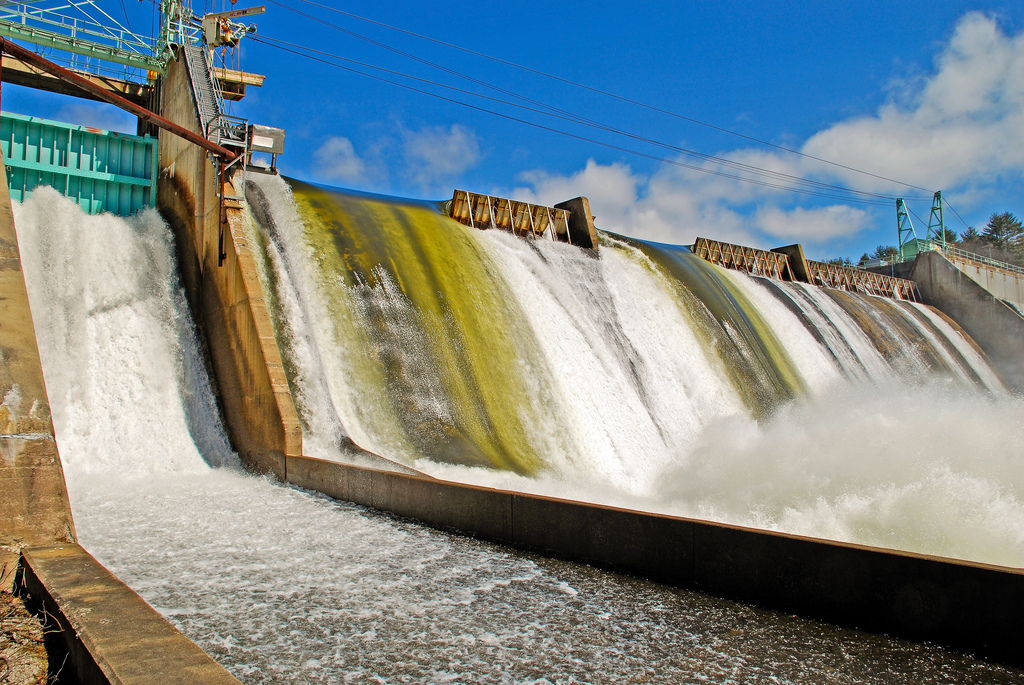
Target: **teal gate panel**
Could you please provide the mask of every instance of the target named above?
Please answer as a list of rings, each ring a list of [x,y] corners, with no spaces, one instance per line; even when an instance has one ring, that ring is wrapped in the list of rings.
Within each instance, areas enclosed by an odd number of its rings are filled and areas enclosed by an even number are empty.
[[[12,200],[23,201],[39,185],[48,185],[74,200],[85,211],[91,214],[107,212],[126,217],[144,208],[156,206],[157,152],[158,139],[148,136],[142,137],[4,112],[0,116],[0,141]]]

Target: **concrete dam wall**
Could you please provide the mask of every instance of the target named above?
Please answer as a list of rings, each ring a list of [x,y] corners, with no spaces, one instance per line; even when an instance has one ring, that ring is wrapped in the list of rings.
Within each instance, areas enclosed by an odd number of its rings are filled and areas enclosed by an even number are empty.
[[[160,135],[160,152],[158,205],[178,238],[179,259],[190,302],[207,335],[222,405],[235,448],[258,470],[284,475],[283,457],[302,453],[302,436],[256,276],[249,247],[240,226],[242,189],[228,179],[221,188],[213,159],[205,151],[163,130]],[[181,57],[170,62],[160,90],[161,111],[167,119],[197,133],[202,130],[185,60]],[[222,216],[221,194],[236,200],[228,200]]]
[[[580,501],[550,504],[544,540],[515,532],[516,502],[534,502],[534,497],[446,483],[422,484],[413,476],[387,476],[337,464],[347,439],[439,478],[543,493],[568,492],[576,500],[596,497],[587,483],[614,481],[619,489],[609,500],[626,507],[689,512],[651,480],[665,477],[658,453],[667,444],[682,450],[717,412],[740,412],[767,422],[795,398],[830,394],[839,385],[925,384],[938,373],[968,393],[1005,393],[1000,377],[954,321],[927,306],[789,283],[759,282],[714,268],[685,251],[604,234],[599,258],[553,243],[539,257],[528,242],[450,224],[429,206],[356,197],[295,182],[256,179],[247,194],[259,228],[251,244],[300,417],[308,457],[288,459],[284,478],[297,485],[441,526],[697,588],[711,581],[671,570],[655,549],[678,547],[679,540],[658,537],[659,515],[630,512],[638,523],[595,523],[607,515]],[[855,617],[813,593],[834,591],[817,562],[834,557],[833,544],[736,528],[713,545],[690,547],[694,565],[723,563],[713,576],[739,575],[712,591],[833,620],[964,646],[981,630],[988,635],[970,648],[1009,658],[1009,647],[994,647],[1013,622],[989,633],[990,618],[1000,613],[998,594],[956,610],[977,628],[953,636],[955,621],[914,615],[908,603],[934,610],[979,567],[933,559],[914,570],[910,557],[856,546],[843,548],[865,576],[836,582],[874,607]],[[683,319],[659,320],[678,349],[686,339],[673,325],[689,328],[694,352],[709,344],[715,355],[701,379],[666,376],[630,331],[630,315],[659,316],[635,299],[615,301],[639,292],[655,297],[640,270],[629,283],[615,282],[635,264],[659,274],[654,282]],[[701,471],[668,467],[682,492],[706,490]],[[882,546],[935,554],[962,554],[888,538]],[[727,439],[722,450],[698,445],[710,462],[733,459]],[[690,415],[673,426],[660,413],[681,405],[691,405]],[[900,582],[890,581],[873,558],[902,566]],[[1022,581],[1018,570],[990,569],[1012,588]],[[704,507],[720,506],[731,497],[724,491],[703,497]],[[645,551],[623,553],[621,534]],[[926,568],[947,568],[952,575],[940,582]],[[631,376],[602,375],[621,362]],[[549,323],[568,313],[567,327],[556,331]],[[947,588],[927,597],[913,594],[922,587]],[[607,368],[587,365],[587,356],[596,352]],[[679,518],[678,526],[705,526],[700,520]],[[739,475],[735,472],[717,485],[728,490]],[[783,551],[792,544],[806,548],[794,557]],[[518,374],[552,367],[551,376]],[[601,399],[611,399],[618,416],[602,407]],[[878,592],[883,585],[895,593],[884,600]],[[614,318],[589,322],[596,311]],[[674,404],[659,405],[657,397],[673,397]],[[571,338],[577,348],[552,344]],[[878,544],[882,538],[847,540]],[[576,392],[564,395],[567,378]],[[813,525],[793,532],[817,533]],[[564,313],[546,307],[546,297]]]

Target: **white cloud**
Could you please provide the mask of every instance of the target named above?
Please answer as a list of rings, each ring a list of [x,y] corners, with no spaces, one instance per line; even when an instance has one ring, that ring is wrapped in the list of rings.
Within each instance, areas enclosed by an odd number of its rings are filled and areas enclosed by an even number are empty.
[[[874,115],[843,121],[811,137],[802,149],[805,153],[925,187],[947,189],[958,184],[976,185],[1004,172],[1024,172],[1024,34],[1011,37],[1001,31],[994,19],[978,13],[968,13],[957,23],[953,36],[936,61],[936,70],[915,93],[900,92]],[[880,180],[833,168],[830,173],[860,188],[893,192],[901,188]],[[813,163],[807,168],[823,169]]]
[[[124,133],[135,134],[138,129],[138,119],[127,112],[109,104],[83,101],[77,101],[64,105],[55,115],[55,119],[59,121],[72,122],[83,126]]]
[[[475,134],[471,129],[454,123],[448,130],[442,127],[429,127],[416,131],[403,131],[403,152],[408,176],[415,183],[424,188],[435,187],[475,166],[481,158],[480,146]]]
[[[876,114],[844,120],[812,136],[801,150],[807,154],[927,188],[939,188],[965,204],[989,197],[1003,177],[1024,177],[1024,33],[1008,37],[991,17],[971,12],[958,21],[950,40],[937,57],[932,74],[902,82]],[[600,228],[651,240],[687,244],[698,236],[768,248],[786,241],[800,241],[810,244],[848,244],[850,237],[872,227],[871,219],[882,214],[843,204],[824,205],[813,196],[781,192],[766,187],[667,165],[648,179],[622,164],[601,165],[590,159],[584,169],[566,176],[533,171],[520,176],[527,186],[515,190],[516,196],[550,204],[582,194],[589,198]],[[781,152],[747,148],[717,154],[732,161],[788,175],[893,195],[922,193],[904,186]],[[705,165],[727,174],[751,174]],[[770,183],[786,182],[762,176]]]
[[[773,207],[762,208],[757,212],[755,221],[759,229],[772,236],[806,242],[811,244],[825,242],[833,238],[857,232],[865,227],[867,214],[864,210],[842,205],[834,205],[822,208],[806,209],[799,207],[788,211]]]
[[[742,216],[722,204],[718,189],[708,185],[706,177],[692,178],[686,174],[660,173],[650,179],[634,172],[625,164],[602,165],[590,159],[584,169],[570,176],[553,175],[542,172],[527,172],[520,177],[529,186],[517,188],[512,194],[515,198],[549,205],[581,195],[588,197],[596,224],[600,229],[654,241],[690,244],[698,236],[716,237],[723,240],[751,243],[756,238],[744,228]]]
[[[356,154],[352,143],[347,137],[333,136],[326,139],[319,149],[313,154],[319,166],[317,172],[328,178],[351,182],[358,182],[366,179],[368,175],[368,167],[365,161]]]

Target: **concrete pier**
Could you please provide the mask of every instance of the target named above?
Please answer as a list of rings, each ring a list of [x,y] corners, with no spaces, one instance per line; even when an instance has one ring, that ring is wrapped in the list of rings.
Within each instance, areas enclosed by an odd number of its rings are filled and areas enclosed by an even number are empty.
[[[595,217],[592,215],[588,198],[582,196],[554,205],[558,209],[569,210],[568,227],[569,236],[572,244],[586,248],[594,249],[598,247],[599,241],[594,221]]]
[[[284,479],[284,456],[301,454],[302,434],[252,256],[242,228],[244,191],[229,180],[222,187],[214,164],[204,150],[161,130],[158,190],[158,207],[175,232],[180,268],[195,318],[202,326],[210,354],[218,393],[232,444],[248,468]],[[171,61],[160,89],[161,116],[198,134],[201,128],[184,58]],[[221,212],[221,194],[226,196],[223,218]]]

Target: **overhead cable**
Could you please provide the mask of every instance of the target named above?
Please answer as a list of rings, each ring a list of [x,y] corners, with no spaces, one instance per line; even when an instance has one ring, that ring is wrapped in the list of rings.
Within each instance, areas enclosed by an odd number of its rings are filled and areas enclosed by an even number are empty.
[[[948,207],[960,221],[964,226],[966,228],[971,228],[967,223],[955,209],[949,203],[947,199],[943,196],[943,201],[946,207]]]
[[[695,151],[666,143],[620,129],[571,115],[564,115],[489,96],[382,67],[264,35],[259,37],[259,41],[271,46],[280,47],[284,46],[400,77],[528,111],[550,117],[579,124],[646,143],[736,170],[829,191],[885,200],[893,200],[893,196],[865,191],[861,191],[750,165],[724,158]]]
[[[817,190],[791,186],[738,176],[627,148],[516,117],[448,97],[429,91],[340,64],[276,42],[272,42],[261,36],[254,36],[253,40],[283,51],[340,69],[457,105],[574,139],[632,155],[678,167],[759,186],[820,197],[880,206],[888,206],[894,197],[885,196],[871,197],[850,197],[851,192],[865,194],[864,191],[854,191],[836,186],[837,190],[829,191],[825,189]]]
[[[933,190],[894,179],[805,153],[797,150],[756,138],[624,96],[607,91],[467,48],[342,10],[311,0],[299,0],[303,3],[424,40],[534,74],[592,92],[730,135],[835,167],[895,184],[931,193]],[[359,38],[433,66],[438,66],[392,48],[384,44],[302,12],[277,0],[267,0],[271,3]]]

